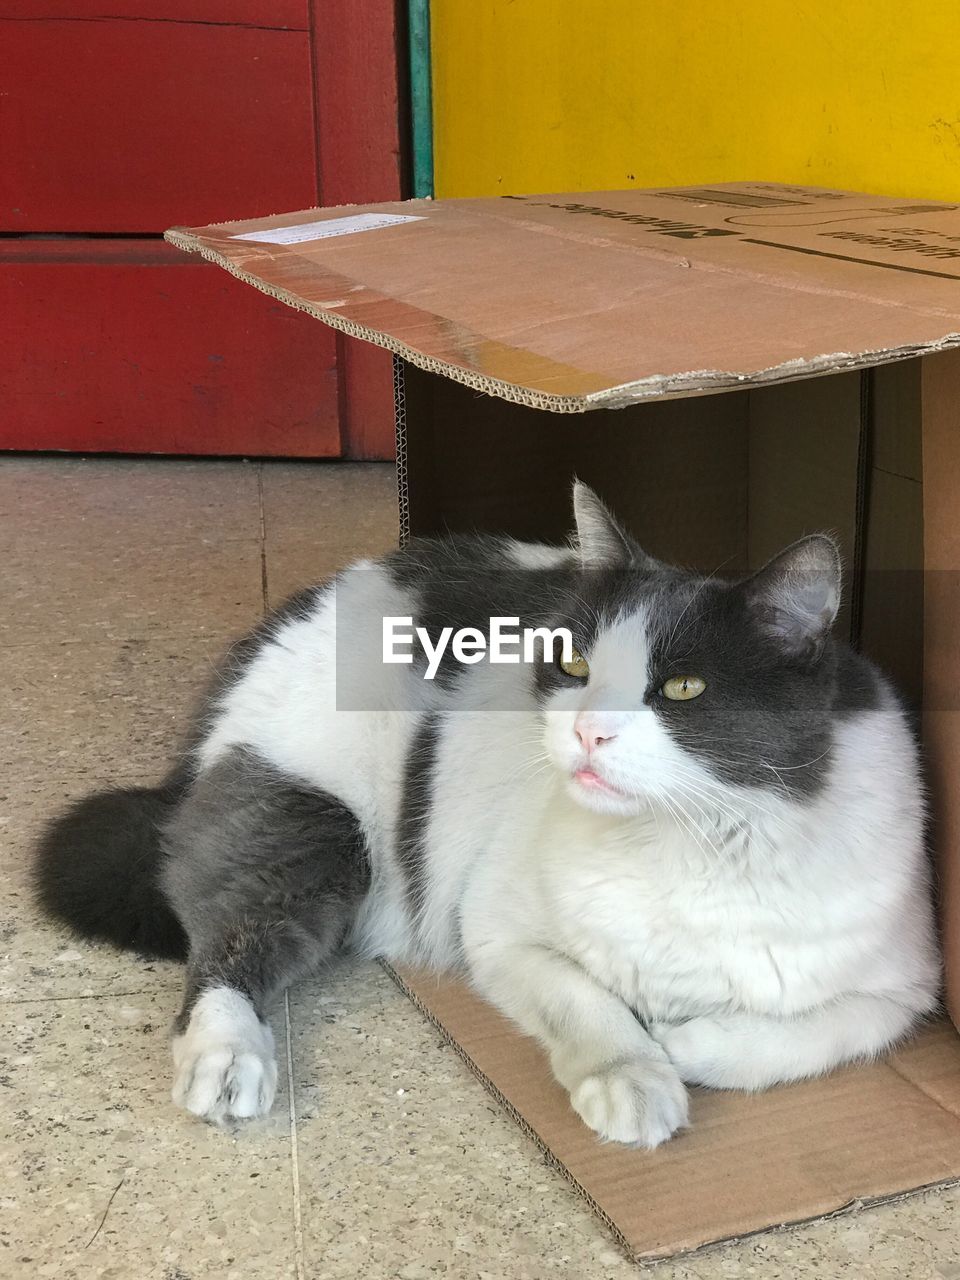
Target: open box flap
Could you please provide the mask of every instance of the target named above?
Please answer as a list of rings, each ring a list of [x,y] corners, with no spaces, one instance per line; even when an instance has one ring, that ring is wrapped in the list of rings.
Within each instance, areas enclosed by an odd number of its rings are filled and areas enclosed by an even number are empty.
[[[170,243],[201,254],[269,294],[346,332],[388,348],[417,366],[510,400],[561,413],[620,406],[652,398],[779,382],[877,364],[960,345],[960,206],[761,183],[739,183],[697,188],[406,202],[302,211],[263,219],[166,232]]]

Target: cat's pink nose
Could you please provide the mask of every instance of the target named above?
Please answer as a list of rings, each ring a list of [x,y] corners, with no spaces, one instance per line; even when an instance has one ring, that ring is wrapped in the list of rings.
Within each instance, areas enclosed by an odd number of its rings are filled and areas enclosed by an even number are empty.
[[[603,744],[615,740],[616,734],[608,732],[604,734],[600,732],[601,726],[588,717],[580,716],[575,722],[574,731],[583,748],[589,753]]]

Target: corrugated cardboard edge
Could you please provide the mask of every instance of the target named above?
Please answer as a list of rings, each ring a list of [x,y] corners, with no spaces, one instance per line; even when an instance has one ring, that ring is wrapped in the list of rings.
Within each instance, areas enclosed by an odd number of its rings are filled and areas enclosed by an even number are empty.
[[[740,1234],[722,1237],[691,1249],[651,1254],[637,1254],[615,1222],[544,1141],[523,1115],[505,1096],[496,1084],[480,1067],[425,1003],[418,994],[388,962],[381,959],[380,964],[400,989],[463,1061],[487,1091],[534,1143],[550,1165],[565,1179],[605,1225],[630,1261],[647,1270],[670,1260],[699,1256],[722,1247],[765,1235],[784,1232],[798,1227],[830,1221],[836,1218],[882,1205],[896,1204],[929,1192],[960,1186],[960,1177],[951,1177],[881,1196],[857,1198],[825,1214],[788,1220]]]
[[[446,1042],[466,1064],[483,1086],[535,1144],[547,1160],[575,1189],[608,1228],[626,1254],[633,1259],[634,1255],[626,1238],[606,1212],[544,1142],[536,1131],[471,1057],[398,972],[385,960],[381,959],[380,964],[401,990],[430,1023],[436,1028]]]
[[[512,402],[555,413],[580,413],[599,408],[616,409],[651,399],[708,393],[748,386],[784,383],[840,372],[868,368],[960,346],[960,333],[951,333],[934,342],[852,353],[839,351],[807,359],[797,358],[754,373],[713,370],[691,371],[676,375],[657,374],[626,384],[581,396],[555,395],[518,386],[455,365],[417,351],[400,340],[367,327],[308,302],[243,270],[184,229],[173,228],[165,232],[164,239],[179,250],[199,255],[267,295],[308,314],[332,328],[388,350],[424,371],[439,374],[481,392]]]
[[[172,228],[164,233],[164,239],[181,250],[199,254],[249,285],[295,309],[305,312],[334,329],[386,349],[410,363],[428,372],[440,374],[476,390],[508,401],[559,413],[579,413],[600,405],[592,404],[592,397],[556,396],[531,391],[448,363],[414,350],[398,339],[369,328],[312,304],[282,288],[272,285],[245,271],[189,233]]]

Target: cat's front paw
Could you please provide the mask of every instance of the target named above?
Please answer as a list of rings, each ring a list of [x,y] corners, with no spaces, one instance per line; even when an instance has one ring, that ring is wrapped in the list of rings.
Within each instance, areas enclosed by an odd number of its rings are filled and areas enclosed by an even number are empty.
[[[172,1096],[174,1103],[208,1122],[219,1124],[232,1120],[245,1120],[267,1115],[272,1105],[276,1091],[277,1075],[273,1035],[268,1025],[260,1021],[244,997],[231,992],[225,998],[218,992],[211,992],[198,1001],[185,1033],[173,1039],[173,1052],[175,1075]]]
[[[638,1058],[616,1064],[587,1076],[570,1091],[571,1104],[583,1121],[603,1139],[651,1149],[666,1141],[688,1122],[688,1100],[686,1091],[674,1067],[669,1063],[650,1058]]]

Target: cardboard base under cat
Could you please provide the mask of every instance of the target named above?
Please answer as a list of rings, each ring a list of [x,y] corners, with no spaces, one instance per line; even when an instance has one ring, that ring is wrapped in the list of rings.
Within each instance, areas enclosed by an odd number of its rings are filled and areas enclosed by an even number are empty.
[[[848,590],[839,626],[894,677],[922,724],[934,810],[949,1009],[960,1026],[960,352],[960,207],[752,182],[682,190],[429,202],[315,211],[173,233],[168,238],[319,320],[395,351],[401,536],[467,528],[562,540],[570,530],[569,487],[575,473],[592,485],[654,555],[711,570],[749,569],[804,532],[833,529],[844,550]],[[604,1146],[578,1121],[535,1046],[458,984],[406,972],[397,979],[639,1260],[651,1260],[960,1179],[960,1037],[945,1021],[887,1060],[754,1097],[697,1092],[691,1130],[651,1154]]]
[[[960,1063],[953,1026],[945,1022],[932,1026],[885,1062],[836,1072],[824,1079],[749,1095],[692,1090],[691,1127],[652,1153],[600,1143],[572,1112],[565,1091],[552,1080],[546,1059],[535,1042],[519,1034],[498,1012],[457,982],[407,970],[389,972],[449,1040],[487,1088],[501,1102],[587,1200],[635,1260],[647,1263],[779,1226],[811,1220],[960,1179]]]

